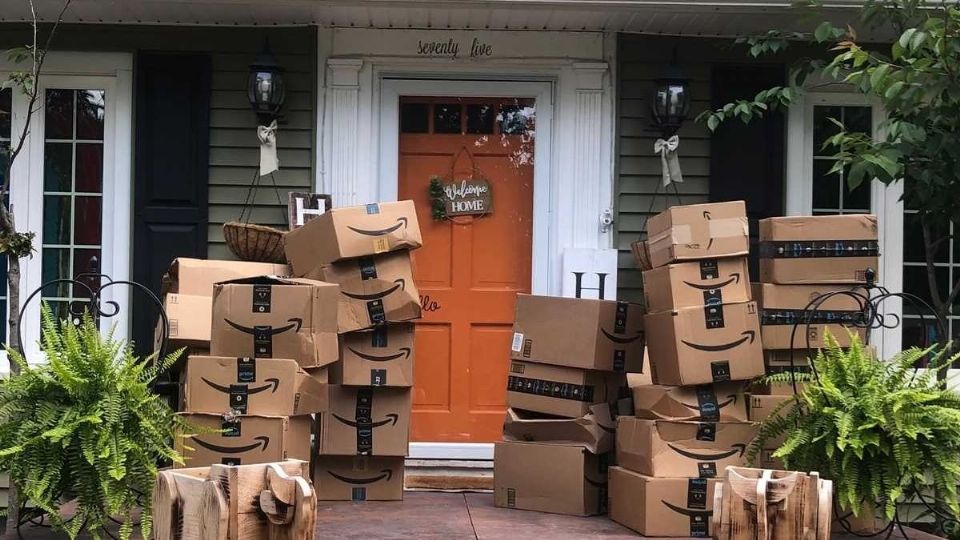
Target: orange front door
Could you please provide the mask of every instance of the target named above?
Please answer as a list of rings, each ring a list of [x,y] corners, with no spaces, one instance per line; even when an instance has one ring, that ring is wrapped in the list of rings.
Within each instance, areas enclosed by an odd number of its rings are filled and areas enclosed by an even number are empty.
[[[401,102],[401,133],[399,139],[399,198],[415,200],[423,237],[423,248],[413,252],[414,273],[424,309],[422,319],[417,325],[412,440],[435,442],[488,442],[500,439],[505,409],[505,391],[516,293],[530,291],[531,275],[533,181],[533,101],[526,100],[447,98],[403,98]],[[445,183],[481,177],[490,182],[493,211],[484,215],[434,219],[429,191],[431,177]]]

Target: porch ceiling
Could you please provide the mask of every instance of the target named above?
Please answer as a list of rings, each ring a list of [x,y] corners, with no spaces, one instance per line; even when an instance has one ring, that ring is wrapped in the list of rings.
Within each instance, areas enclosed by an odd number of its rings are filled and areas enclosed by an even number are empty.
[[[798,23],[796,14],[787,12],[791,0],[712,0],[687,2],[670,0],[286,0],[74,0],[64,18],[67,22],[94,23],[252,26],[312,25],[343,27],[531,30],[614,31],[679,35],[728,36],[748,34],[772,28],[788,28]],[[27,0],[6,0],[0,22],[29,21]],[[35,0],[40,16],[48,20],[56,16],[64,0]],[[828,0],[828,4],[840,19],[860,2],[856,0]]]

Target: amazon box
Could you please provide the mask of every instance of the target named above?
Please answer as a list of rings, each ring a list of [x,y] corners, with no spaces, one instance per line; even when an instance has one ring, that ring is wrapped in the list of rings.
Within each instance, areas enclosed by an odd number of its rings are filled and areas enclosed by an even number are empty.
[[[750,409],[751,421],[761,423],[767,420],[776,412],[776,416],[783,416],[791,410],[792,405],[786,402],[795,401],[794,395],[761,395],[753,394],[750,398]],[[781,446],[786,440],[786,433],[774,439],[765,442],[765,448],[775,450]],[[769,461],[779,461],[772,458],[765,458]]]
[[[587,369],[614,371],[642,372],[644,343],[643,309],[641,305],[615,301],[527,295],[519,294],[516,303],[516,314],[511,352],[511,359]]]
[[[589,370],[521,361],[512,361],[508,375],[507,396],[507,405],[512,408],[570,418],[578,418],[590,413],[594,404],[614,404],[621,396],[621,392],[626,393],[626,382],[624,374]]]
[[[875,277],[879,275],[879,250],[877,221],[875,215],[850,214],[845,215],[778,217],[759,221],[759,261],[760,281],[781,284],[864,284],[867,279],[867,269],[872,269]]]
[[[288,459],[310,460],[312,418],[308,415],[288,417],[284,416],[238,416],[228,420],[222,415],[199,413],[180,413],[189,424],[200,429],[189,437],[176,437],[176,449],[185,457],[185,467],[197,467],[215,464],[239,465],[276,462]]]
[[[303,371],[295,360],[266,358],[260,359],[247,357],[236,358],[201,356],[189,356],[182,374],[181,399],[182,411],[225,414],[230,413],[275,416],[289,416],[321,412],[327,409],[327,385]]]
[[[309,221],[303,226],[286,233],[284,239],[286,256],[296,276],[303,276],[318,267],[346,259],[375,255],[393,251],[419,248],[423,242],[413,201],[407,201],[375,203],[357,206],[334,208]]]
[[[604,454],[613,450],[616,424],[611,415],[609,405],[596,405],[591,408],[591,412],[579,418],[564,418],[511,408],[507,410],[503,428],[503,436],[505,441],[515,441],[538,442],[548,444],[580,444],[593,454]]]
[[[213,301],[213,325],[211,352],[212,356],[271,358],[288,358],[297,360],[303,368],[321,367],[336,361],[339,355],[337,335],[337,300],[339,289],[338,285],[310,280],[264,276],[220,283],[215,286]]]
[[[357,331],[388,323],[402,322],[420,318],[421,310],[418,290],[414,281],[409,251],[401,251],[375,256],[367,256],[321,267],[309,273],[308,277],[340,285],[338,313],[338,326],[341,333]]]
[[[722,474],[727,466],[747,466],[746,450],[757,434],[759,426],[750,422],[730,423],[705,423],[639,419],[634,417],[619,417],[616,438],[616,453],[618,465],[636,472],[655,477],[712,478]]]
[[[841,347],[849,347],[852,333],[859,335],[862,344],[866,340],[865,317],[859,297],[850,296],[851,287],[847,285],[781,285],[764,283],[759,286],[759,298],[762,341],[765,349],[818,349],[826,346],[825,336],[827,332],[834,336]],[[866,294],[861,290],[858,295]],[[817,305],[810,306],[815,300]]]
[[[290,267],[283,264],[264,263],[226,260],[212,260],[185,258],[176,258],[161,279],[161,294],[174,293],[182,295],[212,297],[214,285],[221,282],[264,275],[270,275],[284,277],[290,276]]]
[[[413,387],[414,337],[414,327],[412,323],[401,323],[380,326],[372,330],[342,334],[340,340],[341,361],[330,365],[331,380],[335,383],[351,386],[397,387]]]
[[[673,262],[723,257],[746,256],[749,251],[749,241],[748,226],[744,201],[674,206],[648,219],[647,224],[649,253],[652,266],[656,268]]]
[[[645,318],[645,326],[651,338],[648,344],[653,381],[657,384],[680,386],[712,383],[733,380],[748,380],[764,374],[764,367],[756,302],[685,308],[648,314]]]
[[[404,485],[404,457],[394,456],[319,456],[315,462],[313,477],[313,485],[317,493],[317,499],[325,501],[402,501]]]
[[[671,264],[643,272],[645,304],[648,311],[653,312],[689,307],[729,303],[743,303],[751,300],[748,265],[746,256],[720,259],[709,259]]]
[[[641,386],[632,388],[634,415],[639,418],[684,421],[717,422],[740,422],[748,420],[748,405],[744,390],[744,384],[740,382],[725,382],[692,386],[669,386],[657,385]]]
[[[163,306],[169,325],[167,352],[171,352],[182,347],[193,348],[209,348],[211,336],[212,302],[212,297],[208,295],[188,295],[176,293],[167,293],[163,298]],[[159,320],[155,332],[155,345],[159,346],[162,335],[162,320]]]
[[[712,533],[711,526],[715,487],[721,480],[702,478],[654,478],[618,466],[609,468],[609,514],[611,519],[647,537],[679,537],[710,538]]]
[[[581,445],[544,444],[532,442],[496,442],[494,450],[494,502],[496,507],[509,508],[583,516],[600,514],[606,512],[607,494],[607,455],[594,455]]]
[[[379,388],[351,387],[330,385],[329,411],[322,416],[320,455],[355,455],[406,456],[408,452],[409,430],[412,402],[412,390],[404,388]]]

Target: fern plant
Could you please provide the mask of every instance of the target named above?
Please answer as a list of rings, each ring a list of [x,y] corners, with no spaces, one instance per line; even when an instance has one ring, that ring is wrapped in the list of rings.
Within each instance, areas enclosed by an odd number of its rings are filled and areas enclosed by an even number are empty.
[[[865,503],[880,503],[887,520],[894,517],[897,501],[914,487],[920,490],[938,487],[953,515],[960,515],[957,492],[960,481],[960,393],[938,386],[936,371],[949,367],[957,357],[948,355],[949,347],[912,348],[901,352],[888,362],[880,361],[862,345],[854,333],[849,349],[841,349],[833,336],[826,335],[827,346],[812,361],[818,375],[797,374],[798,379],[805,383],[797,396],[780,404],[762,425],[758,437],[751,445],[748,456],[752,463],[767,442],[785,435],[785,441],[772,455],[782,460],[788,470],[813,470],[834,481],[837,498],[842,508],[858,516]],[[924,356],[932,359],[928,370],[917,372],[914,367]],[[791,373],[771,375],[772,382],[790,383]]]
[[[151,527],[151,495],[159,461],[183,463],[173,445],[173,436],[186,425],[159,396],[151,391],[150,384],[158,374],[169,368],[182,351],[178,351],[157,362],[155,356],[143,360],[134,356],[131,345],[114,339],[112,330],[103,338],[92,317],[84,313],[79,325],[56,320],[48,306],[42,306],[42,348],[47,360],[39,365],[29,365],[22,356],[8,349],[11,360],[20,366],[21,373],[0,382],[0,470],[7,471],[25,500],[48,516],[52,525],[74,538],[84,529],[94,538],[101,538],[110,519],[119,521],[121,538],[129,538],[136,526],[130,516],[135,508],[142,507],[141,530],[146,539]],[[60,511],[61,503],[75,499],[79,502],[74,517],[65,520]]]

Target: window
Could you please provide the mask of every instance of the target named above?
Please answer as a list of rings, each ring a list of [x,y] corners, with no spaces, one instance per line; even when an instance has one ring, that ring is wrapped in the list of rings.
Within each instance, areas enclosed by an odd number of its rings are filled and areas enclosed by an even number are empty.
[[[850,132],[873,133],[872,106],[839,106],[817,105],[813,107],[812,186],[812,215],[869,213],[871,211],[870,184],[866,181],[853,190],[849,188],[845,174],[828,173],[834,163],[832,157],[839,149],[832,146],[824,148],[824,143],[839,131],[839,127],[833,121],[841,122]]]
[[[12,133],[12,92],[10,88],[0,89],[0,146],[5,148],[10,146]],[[7,338],[7,261],[6,257],[0,256],[0,342],[5,343]],[[4,176],[6,169],[6,153],[0,153],[0,186],[5,182]]]

